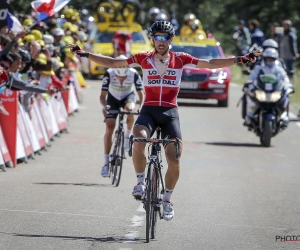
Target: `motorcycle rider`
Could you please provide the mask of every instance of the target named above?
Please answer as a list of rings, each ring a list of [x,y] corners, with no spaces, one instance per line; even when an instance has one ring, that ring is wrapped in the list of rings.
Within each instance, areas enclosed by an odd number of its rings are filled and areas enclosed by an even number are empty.
[[[268,39],[264,41],[262,45],[262,49],[265,50],[269,48],[272,48],[277,50],[278,52],[279,47],[278,43],[273,39]],[[258,57],[256,62],[250,66],[250,70],[251,70],[257,65],[264,65],[264,61],[262,56]],[[283,60],[279,58],[274,62],[279,66],[280,66],[286,70],[286,67]]]
[[[253,82],[258,78],[260,74],[269,74],[276,75],[277,79],[285,83],[284,87],[286,90],[291,89],[291,93],[294,93],[294,88],[290,81],[289,77],[283,67],[276,63],[279,57],[278,51],[274,48],[268,48],[263,51],[263,63],[255,66],[250,75],[247,82],[244,86],[243,90],[246,94],[246,92],[251,92],[254,88]],[[247,126],[251,125],[251,118],[254,116],[252,111],[256,109],[256,104],[252,101],[248,95],[246,95],[246,106],[245,125]],[[287,125],[289,121],[287,116],[284,122]]]

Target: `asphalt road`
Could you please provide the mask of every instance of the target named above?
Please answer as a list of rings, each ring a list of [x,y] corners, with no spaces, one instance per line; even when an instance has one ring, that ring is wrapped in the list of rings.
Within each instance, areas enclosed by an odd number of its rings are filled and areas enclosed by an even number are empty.
[[[117,250],[142,249],[231,249],[300,249],[300,177],[300,124],[293,120],[288,129],[272,139],[272,147],[266,148],[260,147],[259,138],[242,126],[240,111],[236,104],[241,94],[241,88],[233,84],[230,90],[230,108],[217,108],[214,101],[201,101],[192,105],[190,101],[180,101],[180,115],[184,146],[182,160],[181,176],[172,198],[176,215],[171,222],[160,220],[158,224],[157,238],[149,243],[145,243],[145,214],[138,201],[131,198],[131,191],[136,182],[131,158],[127,157],[119,188],[111,186],[109,179],[100,177],[100,172],[103,162],[103,144],[104,124],[98,97],[100,92],[101,81],[88,81],[89,88],[84,89],[84,99],[79,112],[69,118],[69,134],[63,134],[53,142],[51,147],[35,159],[0,174],[0,249],[64,249],[113,249]]]

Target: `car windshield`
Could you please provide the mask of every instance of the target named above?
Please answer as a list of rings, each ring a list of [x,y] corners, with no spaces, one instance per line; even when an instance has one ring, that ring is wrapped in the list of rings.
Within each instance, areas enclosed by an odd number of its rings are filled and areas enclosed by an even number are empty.
[[[99,32],[97,35],[96,43],[111,43],[113,39],[114,33],[115,32]],[[133,32],[132,35],[132,39],[134,44],[141,44],[146,43],[144,38],[141,32]]]
[[[171,51],[178,52],[184,52],[189,54],[195,57],[203,59],[220,58],[221,58],[221,55],[217,47],[215,46],[207,46],[203,47],[197,46],[188,46],[172,45]]]

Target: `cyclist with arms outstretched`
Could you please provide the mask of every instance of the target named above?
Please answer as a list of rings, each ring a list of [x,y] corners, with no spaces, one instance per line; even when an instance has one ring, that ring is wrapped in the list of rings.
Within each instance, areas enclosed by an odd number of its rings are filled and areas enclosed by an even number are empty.
[[[89,53],[84,51],[79,47],[73,44],[66,46],[80,56],[85,56],[95,62],[110,68],[123,67],[132,67],[138,65],[142,68],[143,74],[143,81],[145,93],[145,100],[139,116],[136,121],[133,130],[134,137],[141,137],[150,138],[158,125],[161,129],[163,139],[167,136],[171,139],[177,138],[182,139],[179,118],[177,102],[177,96],[179,91],[181,78],[183,67],[187,65],[198,68],[220,68],[230,66],[237,63],[245,63],[249,61],[253,62],[257,59],[253,53],[238,57],[205,60],[199,59],[188,54],[179,52],[173,52],[168,49],[171,44],[175,33],[172,24],[168,21],[157,21],[150,27],[149,32],[154,45],[154,51],[139,53],[127,59],[116,59],[102,55]],[[169,144],[165,146],[165,151],[168,167],[165,177],[166,188],[163,198],[163,218],[168,221],[172,219],[174,215],[173,205],[171,202],[171,196],[179,177],[180,167],[180,158],[175,159],[176,150],[174,145]],[[134,188],[132,194],[135,198],[140,198],[144,195],[145,189],[145,177],[146,157],[144,153],[146,144],[141,142],[136,142],[133,151],[133,161],[137,179],[137,184]],[[180,155],[182,151],[182,146],[180,146]]]

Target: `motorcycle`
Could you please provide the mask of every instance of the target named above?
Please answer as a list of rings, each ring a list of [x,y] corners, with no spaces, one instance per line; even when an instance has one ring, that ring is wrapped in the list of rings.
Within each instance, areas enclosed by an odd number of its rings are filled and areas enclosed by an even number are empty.
[[[276,75],[270,74],[260,74],[256,80],[252,84],[251,88],[249,88],[250,84],[245,84],[244,89],[244,94],[242,98],[242,116],[245,120],[244,126],[247,126],[249,131],[254,131],[255,134],[260,137],[261,144],[266,147],[270,147],[271,143],[271,138],[277,135],[281,131],[288,127],[289,120],[288,116],[289,108],[289,96],[293,93],[293,89],[289,88],[285,88],[285,83],[277,79]]]

